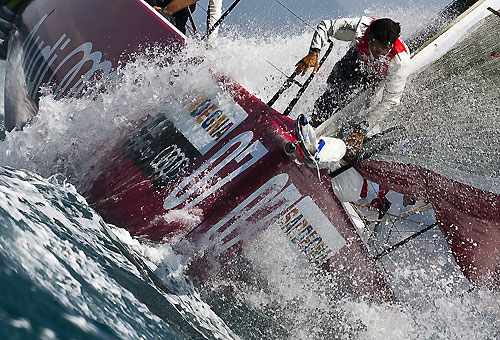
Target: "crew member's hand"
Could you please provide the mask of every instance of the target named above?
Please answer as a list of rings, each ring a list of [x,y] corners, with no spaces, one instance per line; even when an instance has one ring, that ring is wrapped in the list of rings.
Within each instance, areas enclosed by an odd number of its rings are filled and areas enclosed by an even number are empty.
[[[296,67],[295,73],[299,75],[304,75],[310,67],[314,67],[314,68],[313,72],[316,73],[318,68],[318,53],[313,51],[312,50],[309,54],[302,59],[295,65]]]

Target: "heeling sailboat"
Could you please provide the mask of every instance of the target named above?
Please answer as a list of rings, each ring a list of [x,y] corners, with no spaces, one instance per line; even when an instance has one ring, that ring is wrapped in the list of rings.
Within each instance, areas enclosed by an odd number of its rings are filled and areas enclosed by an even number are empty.
[[[239,253],[243,244],[272,223],[277,223],[300,252],[312,263],[332,275],[342,288],[378,301],[394,301],[393,293],[373,258],[368,252],[341,204],[334,196],[328,175],[323,171],[318,179],[318,171],[303,164],[301,153],[285,154],[285,145],[294,140],[294,121],[278,113],[233,81],[221,75],[207,82],[206,87],[192,88],[180,98],[171,98],[169,105],[160,112],[144,113],[144,125],[130,133],[128,138],[117,141],[105,164],[100,164],[100,174],[84,195],[106,221],[127,229],[132,234],[152,241],[173,243],[186,238],[204,250],[205,260],[189,271],[199,278],[210,272],[209,263],[218,262],[220,266]],[[20,14],[19,28],[10,38],[6,89],[17,87],[11,82],[22,78],[26,102],[37,103],[40,86],[50,83],[57,98],[90,95],[84,83],[114,71],[121,61],[127,61],[129,55],[150,44],[162,44],[176,52],[185,38],[142,0],[108,1],[87,0],[83,1],[36,0],[28,2]],[[21,127],[30,117],[10,99],[6,106],[8,128]],[[127,25],[122,25],[122,18],[131,18]]]
[[[160,112],[144,113],[145,123],[125,140],[118,140],[108,163],[102,164],[101,175],[95,179],[91,190],[86,191],[86,197],[107,221],[127,229],[132,234],[157,242],[175,243],[186,238],[205,250],[203,261],[197,262],[190,272],[202,279],[214,259],[220,266],[239,253],[244,243],[272,223],[277,223],[298,250],[311,262],[329,273],[339,284],[356,293],[379,301],[394,301],[394,295],[374,259],[367,250],[343,205],[333,194],[328,174],[322,172],[319,179],[316,170],[304,165],[301,153],[286,154],[284,150],[287,143],[295,141],[294,122],[275,111],[233,81],[222,76],[213,79],[210,86],[191,89],[189,94],[173,100]],[[118,64],[145,45],[160,43],[177,51],[185,38],[142,0],[100,2],[95,0],[66,2],[37,0],[30,2],[21,14],[22,25],[10,39],[9,68],[6,89],[12,80],[25,79],[27,100],[36,103],[41,84],[52,83],[57,97],[78,96],[87,91],[80,79],[89,80],[115,70]],[[358,169],[375,182],[383,183],[400,192],[414,193],[408,186],[408,173],[416,166],[376,161],[365,161]],[[11,127],[22,125],[29,117],[23,116],[25,111],[12,105],[8,110]],[[415,191],[431,188],[418,180],[425,168],[417,168],[414,172]],[[118,21],[133,14],[134,22],[124,28]],[[458,187],[456,192],[472,192],[468,186],[453,182]],[[475,215],[459,209],[462,214],[477,224]],[[441,202],[439,192],[434,190],[431,199]],[[439,176],[429,170],[428,179],[435,180]],[[456,211],[443,206],[442,215]],[[440,224],[451,225],[439,217]],[[54,13],[66,13],[64,19]],[[447,177],[439,182],[448,185]],[[484,198],[482,190],[476,194]]]

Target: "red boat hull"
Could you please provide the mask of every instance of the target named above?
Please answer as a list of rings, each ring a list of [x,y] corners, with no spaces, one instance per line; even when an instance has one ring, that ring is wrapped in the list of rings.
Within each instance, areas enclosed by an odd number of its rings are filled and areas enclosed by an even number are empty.
[[[284,151],[285,143],[295,140],[292,130],[294,122],[271,109],[236,83],[222,77],[214,80],[211,88],[192,89],[191,94],[159,112],[144,113],[144,126],[130,133],[130,138],[115,141],[116,145],[106,164],[101,164],[100,175],[84,195],[106,221],[127,229],[130,233],[153,241],[174,244],[181,240],[190,240],[196,247],[205,249],[204,258],[190,269],[199,278],[212,273],[207,263],[215,261],[221,265],[240,252],[245,243],[267,227],[280,228],[312,265],[325,270],[341,285],[360,295],[380,301],[394,301],[394,296],[372,257],[368,252],[341,204],[334,196],[328,175],[323,172],[319,180],[317,170],[310,168],[303,163],[299,154],[287,155]],[[20,30],[11,38],[11,45],[19,48],[29,99],[37,103],[40,85],[49,83],[54,86],[56,98],[89,95],[83,80],[92,81],[114,70],[120,62],[129,61],[129,55],[148,45],[161,44],[176,50],[184,38],[141,0],[80,1],[37,0],[31,2],[22,13]],[[13,127],[23,123],[12,119]],[[123,17],[128,19],[127,25],[123,25]]]

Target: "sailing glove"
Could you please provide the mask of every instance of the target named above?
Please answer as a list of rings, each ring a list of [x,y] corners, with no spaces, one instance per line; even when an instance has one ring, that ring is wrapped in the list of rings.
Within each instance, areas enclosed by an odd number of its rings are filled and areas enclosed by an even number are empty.
[[[314,67],[314,71],[312,72],[316,73],[318,69],[318,52],[314,51],[310,51],[309,54],[302,59],[295,65],[296,67],[295,73],[299,75],[304,75],[310,67]]]

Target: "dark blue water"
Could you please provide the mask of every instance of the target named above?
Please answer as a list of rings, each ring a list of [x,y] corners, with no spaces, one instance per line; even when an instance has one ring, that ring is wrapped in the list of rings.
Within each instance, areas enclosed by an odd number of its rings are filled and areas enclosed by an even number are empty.
[[[190,311],[183,310],[182,303],[168,297],[176,295],[168,286],[168,280],[157,285],[153,282],[154,274],[146,271],[143,263],[132,259],[132,252],[127,253],[121,245],[108,236],[113,232],[70,185],[57,183],[55,179],[45,180],[33,174],[8,168],[0,168],[0,270],[1,274],[0,317],[0,339],[34,339],[38,338],[79,339],[99,338],[106,339],[151,339],[155,338],[178,339],[200,339],[205,332],[209,338],[215,338],[217,332],[198,331],[201,322],[185,321],[205,316],[189,316]],[[191,302],[189,296],[185,299],[194,307],[198,302],[194,296]]]

